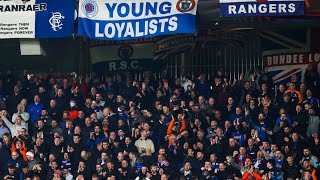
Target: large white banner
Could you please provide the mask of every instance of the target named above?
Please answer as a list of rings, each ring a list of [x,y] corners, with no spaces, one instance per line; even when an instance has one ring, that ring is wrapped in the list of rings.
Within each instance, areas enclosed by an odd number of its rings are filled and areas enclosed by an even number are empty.
[[[152,37],[156,36],[183,33],[196,33],[196,13],[198,0],[101,0],[97,1],[93,0],[80,0],[79,7],[79,19],[78,34],[84,36],[95,39],[110,40],[121,40]]]

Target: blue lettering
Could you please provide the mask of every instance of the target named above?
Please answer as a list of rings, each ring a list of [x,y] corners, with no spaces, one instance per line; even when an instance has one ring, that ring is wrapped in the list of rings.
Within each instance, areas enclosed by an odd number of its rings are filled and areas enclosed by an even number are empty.
[[[117,11],[119,16],[122,17],[127,17],[129,15],[130,9],[129,5],[125,3],[122,3],[118,5]],[[123,7],[125,12],[122,12],[122,11]]]
[[[154,4],[149,3],[151,2],[146,2],[146,7],[145,12],[146,10],[146,16],[150,15],[149,14],[149,13],[153,15],[156,15],[157,12],[158,2],[154,2]]]
[[[143,15],[144,14],[147,16],[151,15],[164,14],[169,14],[171,13],[172,3],[168,2],[163,2],[159,4],[159,2],[146,2],[144,3],[132,3],[132,8],[129,4],[125,3],[119,3],[121,4],[113,3],[105,3],[107,9],[109,13],[109,17],[112,18],[116,15],[114,14],[117,13],[119,17],[123,17],[121,18],[127,17],[130,13],[135,17],[139,17]]]
[[[105,4],[109,12],[109,17],[112,18],[113,18],[114,14],[115,6],[116,8],[116,3],[112,4],[112,5],[111,7],[109,3],[107,3]]]
[[[167,14],[171,13],[171,8],[172,4],[169,2],[164,2],[160,4],[159,9],[160,14]]]
[[[133,3],[132,6],[132,15],[136,17],[138,17],[142,15],[143,11],[143,3],[138,4],[140,5],[137,9],[137,3]],[[138,9],[138,13],[137,11]]]

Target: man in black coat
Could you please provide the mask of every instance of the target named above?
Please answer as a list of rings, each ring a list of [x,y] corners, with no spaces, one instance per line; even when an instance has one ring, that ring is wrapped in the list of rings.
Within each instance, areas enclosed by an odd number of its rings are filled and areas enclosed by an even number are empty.
[[[19,175],[16,171],[16,169],[14,165],[9,165],[8,167],[8,171],[5,175],[3,179],[6,179],[19,180]]]
[[[109,127],[111,131],[117,131],[118,119],[117,115],[114,113],[113,112],[111,108],[107,107],[103,109],[103,114],[105,118],[109,120]]]
[[[185,162],[184,165],[184,167],[180,169],[180,179],[190,180],[194,179],[194,177],[191,164],[190,162]]]
[[[73,141],[72,145],[67,148],[67,150],[70,154],[71,152],[71,159],[73,163],[73,165],[77,165],[80,162],[81,158],[81,152],[86,149],[85,148],[84,144],[81,142],[81,138],[80,135],[76,134],[73,137]]]
[[[283,174],[283,179],[299,179],[301,176],[300,169],[301,169],[300,165],[295,162],[294,161],[294,157],[292,155],[288,155],[286,159],[286,163],[285,161],[284,164],[282,168]]]
[[[51,99],[49,105],[48,109],[47,107],[48,115],[48,116],[52,118],[57,120],[61,120],[62,116],[62,110],[57,107],[57,103],[55,99]]]
[[[21,94],[19,89],[18,86],[14,86],[13,91],[14,91],[13,94],[8,96],[6,101],[6,105],[8,110],[11,115],[17,112],[17,106],[21,101],[24,98],[22,94]]]
[[[42,103],[46,105],[48,105],[50,100],[49,94],[46,92],[45,86],[39,86],[37,94],[38,94],[40,98]]]

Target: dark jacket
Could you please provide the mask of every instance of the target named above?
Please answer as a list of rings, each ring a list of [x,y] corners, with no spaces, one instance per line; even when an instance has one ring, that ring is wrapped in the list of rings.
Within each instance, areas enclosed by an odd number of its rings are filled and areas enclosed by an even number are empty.
[[[300,168],[300,166],[298,164],[294,163],[291,165],[289,165],[286,161],[282,167],[283,177],[285,179],[291,178],[294,179],[299,178],[301,177]]]

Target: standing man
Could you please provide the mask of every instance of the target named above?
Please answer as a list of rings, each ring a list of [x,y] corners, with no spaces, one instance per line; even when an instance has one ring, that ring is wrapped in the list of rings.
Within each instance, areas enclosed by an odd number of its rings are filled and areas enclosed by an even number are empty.
[[[144,128],[142,131],[141,129],[140,135],[141,133],[141,138],[136,141],[135,144],[135,145],[138,149],[138,151],[141,155],[141,156],[145,155],[146,151],[149,150],[152,152],[150,153],[154,153],[155,151],[154,145],[153,141],[147,138],[147,132]]]
[[[34,103],[31,103],[29,106],[28,111],[30,115],[32,121],[35,125],[35,123],[41,116],[42,108],[43,110],[44,106],[43,103],[40,102],[40,98],[39,95],[35,95],[34,98]]]

